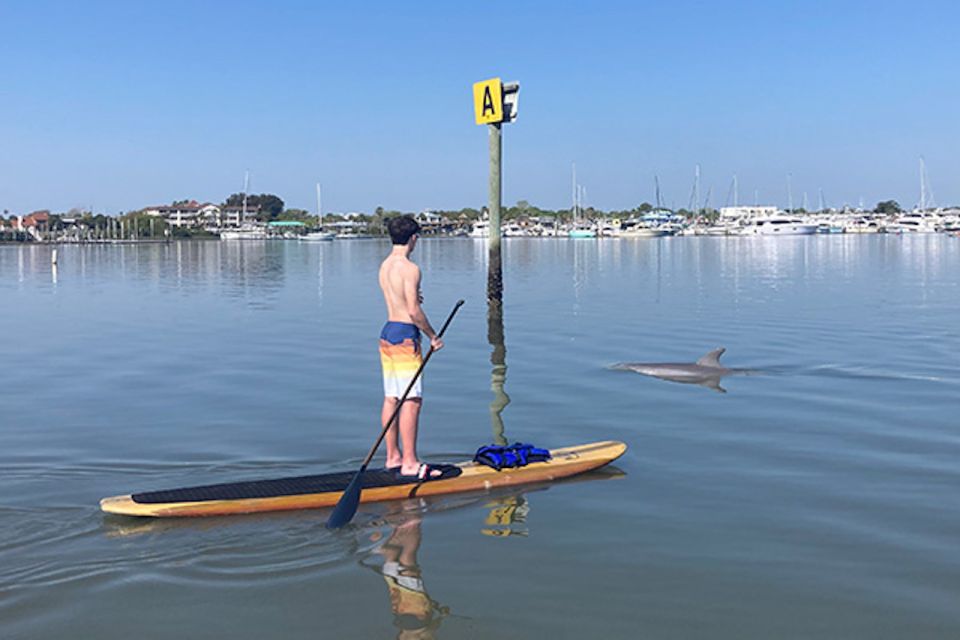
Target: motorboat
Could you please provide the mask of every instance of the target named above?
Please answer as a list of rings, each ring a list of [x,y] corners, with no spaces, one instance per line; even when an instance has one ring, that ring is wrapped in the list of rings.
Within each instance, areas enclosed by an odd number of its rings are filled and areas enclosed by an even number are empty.
[[[584,226],[578,226],[569,230],[568,237],[573,238],[593,238],[597,237],[597,233],[595,229]]]
[[[800,218],[784,215],[759,217],[748,220],[740,232],[740,235],[811,235],[817,233],[817,225],[805,222]]]
[[[887,233],[935,233],[938,229],[940,221],[936,216],[928,215],[918,212],[905,214],[897,217],[893,223],[887,225]]]
[[[479,220],[474,223],[473,227],[468,235],[474,238],[485,238],[489,237],[489,222],[486,220]]]
[[[267,231],[263,228],[250,225],[245,226],[235,229],[221,231],[219,235],[221,240],[264,240],[268,238]]]
[[[320,230],[308,233],[299,237],[300,241],[311,242],[319,242],[332,241],[337,237],[335,233]]]

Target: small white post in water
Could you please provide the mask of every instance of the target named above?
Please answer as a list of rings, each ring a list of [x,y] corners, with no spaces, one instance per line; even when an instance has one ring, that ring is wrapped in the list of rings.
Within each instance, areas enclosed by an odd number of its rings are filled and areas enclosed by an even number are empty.
[[[51,258],[51,264],[55,267],[58,263],[58,253],[56,248],[55,247],[52,251]]]

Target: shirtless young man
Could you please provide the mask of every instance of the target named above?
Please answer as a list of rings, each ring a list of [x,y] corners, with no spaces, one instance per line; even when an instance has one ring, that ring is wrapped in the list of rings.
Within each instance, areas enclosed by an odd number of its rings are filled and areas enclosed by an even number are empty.
[[[420,269],[409,257],[416,244],[420,227],[410,215],[388,219],[387,226],[393,245],[392,250],[380,266],[379,281],[386,303],[388,319],[381,332],[380,349],[384,388],[384,398],[381,421],[384,427],[423,360],[419,332],[426,334],[434,350],[442,349],[443,343],[434,330],[421,307]],[[399,417],[387,432],[386,439],[387,454],[386,465],[387,469],[398,469],[399,474],[424,480],[439,476],[440,472],[419,461],[416,449],[419,415],[422,404],[420,379],[418,379],[400,410]]]

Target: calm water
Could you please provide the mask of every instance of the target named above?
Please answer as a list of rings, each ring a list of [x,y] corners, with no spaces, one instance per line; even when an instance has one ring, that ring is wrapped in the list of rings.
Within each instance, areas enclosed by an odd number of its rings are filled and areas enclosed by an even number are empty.
[[[550,447],[612,438],[631,446],[612,471],[565,483],[495,494],[363,507],[350,529],[326,532],[324,511],[184,521],[143,521],[103,516],[98,499],[132,491],[348,469],[357,466],[376,434],[381,399],[376,338],[384,316],[374,274],[387,245],[376,240],[331,243],[185,243],[168,246],[64,247],[54,276],[48,247],[0,247],[0,638],[770,638],[943,638],[960,636],[960,240],[943,236],[891,237],[828,236],[800,238],[682,238],[651,240],[508,240],[505,249],[506,437]],[[426,307],[438,325],[458,297],[468,300],[427,372],[421,449],[433,460],[461,459],[492,438],[490,353],[485,300],[485,244],[452,239],[421,242],[416,255],[424,267]],[[760,369],[762,374],[725,379],[727,394],[606,369],[622,360],[689,361],[722,344],[727,365]]]

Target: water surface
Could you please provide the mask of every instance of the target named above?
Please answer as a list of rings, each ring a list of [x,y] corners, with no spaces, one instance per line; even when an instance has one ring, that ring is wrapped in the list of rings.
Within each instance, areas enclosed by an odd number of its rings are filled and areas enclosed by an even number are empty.
[[[99,497],[132,491],[349,469],[358,465],[376,434],[381,396],[376,338],[384,317],[375,275],[385,242],[199,242],[165,245],[60,247],[56,274],[46,246],[0,246],[0,636],[5,638],[144,637],[744,638],[749,637],[940,638],[960,635],[957,595],[960,591],[960,426],[960,240],[946,236],[508,240],[505,244],[506,437],[550,447],[606,439],[621,439],[631,446],[614,470],[575,481],[505,492],[362,507],[353,526],[336,534],[324,530],[325,511],[171,522],[108,517],[98,512]],[[421,448],[430,460],[460,459],[494,438],[483,241],[439,239],[419,243],[427,310],[439,325],[457,298],[468,300],[427,372]],[[764,372],[723,380],[727,394],[606,369],[617,361],[692,361],[716,346],[726,346],[725,364]]]

